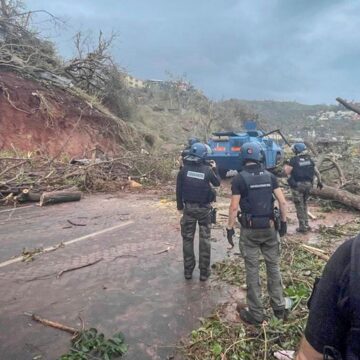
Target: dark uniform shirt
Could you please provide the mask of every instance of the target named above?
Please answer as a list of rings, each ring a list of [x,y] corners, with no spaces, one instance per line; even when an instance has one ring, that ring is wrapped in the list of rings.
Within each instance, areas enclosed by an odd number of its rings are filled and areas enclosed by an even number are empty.
[[[310,304],[310,312],[305,332],[305,336],[307,340],[317,352],[323,353],[324,346],[329,346],[333,347],[344,354],[346,343],[346,336],[351,326],[350,322],[349,305],[349,288],[351,249],[354,238],[342,244],[335,252],[328,262],[325,268],[321,279],[317,285],[313,293]]]
[[[239,173],[238,175],[237,175],[233,178],[232,183],[231,192],[232,190],[232,195],[241,195],[241,197],[243,197],[247,195],[247,191],[248,191],[246,184],[243,178]],[[245,170],[251,172],[259,172],[262,168],[262,166],[257,164],[254,164],[250,165],[244,166],[243,170]],[[279,187],[277,177],[276,179],[275,175],[271,174],[272,190],[274,190],[278,188]]]

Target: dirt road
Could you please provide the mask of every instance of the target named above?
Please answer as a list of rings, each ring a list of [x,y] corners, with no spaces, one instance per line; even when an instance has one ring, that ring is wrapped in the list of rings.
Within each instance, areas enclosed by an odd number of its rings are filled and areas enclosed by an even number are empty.
[[[210,314],[218,302],[233,304],[243,296],[243,292],[218,284],[214,286],[214,280],[204,283],[199,282],[199,271],[195,271],[193,280],[185,281],[183,277],[182,246],[179,225],[179,216],[172,201],[148,194],[91,195],[77,203],[68,203],[42,208],[35,206],[28,206],[17,209],[0,209],[0,338],[1,360],[27,360],[39,355],[44,359],[52,360],[67,352],[70,345],[70,335],[32,322],[23,312],[35,312],[43,317],[73,326],[81,326],[79,315],[84,320],[86,327],[95,327],[109,336],[120,330],[125,334],[129,349],[126,359],[136,360],[157,359],[166,359],[172,354],[179,340],[199,325],[199,318]],[[228,199],[220,196],[217,204],[219,225],[212,231],[212,263],[227,257],[226,242],[222,229],[225,225]],[[319,219],[312,222],[313,228],[351,221],[355,214],[339,210],[338,213],[320,213]],[[19,256],[24,248],[29,249],[41,248],[53,251],[38,255],[30,263],[24,263]],[[294,209],[290,201],[289,232],[294,235],[296,226]],[[299,236],[299,241],[317,242],[317,233],[313,232],[305,236]],[[57,277],[60,272],[90,263],[94,265],[63,273]],[[226,185],[221,194],[228,196]],[[315,214],[319,208],[310,207]],[[230,313],[236,313],[232,305]],[[232,257],[237,250],[237,246],[232,252]]]
[[[73,326],[80,326],[79,315],[84,319],[86,327],[96,327],[109,336],[118,331],[123,332],[129,345],[128,360],[165,359],[174,351],[173,347],[181,337],[198,325],[198,318],[209,314],[216,304],[224,296],[224,291],[207,283],[200,283],[197,269],[191,282],[183,279],[182,248],[179,227],[179,216],[172,202],[141,194],[91,196],[77,203],[70,203],[44,208],[32,206],[14,210],[0,210],[0,337],[1,359],[21,360],[30,359],[37,355],[43,355],[42,359],[55,359],[69,349],[70,339],[68,334],[32,322],[23,312],[35,312],[44,317]],[[39,255],[30,263],[21,262],[21,258],[16,258],[24,249],[48,248],[62,243],[66,245],[54,251]],[[224,258],[226,249],[224,241],[212,242],[214,261]],[[95,265],[64,273],[60,278],[56,277],[60,271],[98,261]],[[222,230],[215,230],[215,237],[222,240]]]

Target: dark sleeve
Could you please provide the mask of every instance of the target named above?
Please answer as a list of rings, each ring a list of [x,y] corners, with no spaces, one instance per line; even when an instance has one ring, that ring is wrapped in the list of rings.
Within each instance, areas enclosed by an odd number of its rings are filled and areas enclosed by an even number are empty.
[[[280,187],[279,186],[279,185],[277,177],[275,175],[271,174],[272,190],[274,190]]]
[[[176,194],[177,208],[178,210],[182,210],[184,206],[182,196],[182,175],[183,171],[181,169],[178,173],[176,183]]]
[[[296,163],[296,157],[292,157],[289,162],[289,165],[292,167],[294,167]]]
[[[343,307],[339,306],[340,295],[343,291],[340,285],[344,283],[344,269],[348,269],[345,275],[349,276],[349,266],[351,255],[351,248],[352,240],[347,241],[338,248],[328,262],[323,272],[322,278],[320,280],[314,291],[311,301],[309,316],[305,331],[305,336],[307,340],[317,352],[323,353],[323,349],[325,345],[332,346],[340,351],[344,345],[345,335],[349,329],[349,322]]]
[[[216,168],[214,170],[210,168],[209,171],[209,180],[211,184],[215,187],[221,186],[220,185],[221,181],[220,177]]]
[[[234,177],[232,181],[231,186],[232,195],[243,195],[246,190],[246,186],[244,181],[242,177],[238,174],[238,175]]]

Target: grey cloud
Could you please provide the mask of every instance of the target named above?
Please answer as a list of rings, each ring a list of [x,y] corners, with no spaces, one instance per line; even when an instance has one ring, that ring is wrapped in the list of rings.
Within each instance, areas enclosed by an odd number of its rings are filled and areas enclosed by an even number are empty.
[[[358,65],[360,37],[358,30],[360,26],[360,3],[356,0],[200,0],[169,1],[165,0],[105,0],[101,2],[64,0],[60,1],[28,0],[28,7],[47,9],[56,15],[68,18],[68,26],[56,40],[62,53],[69,56],[71,52],[71,35],[80,28],[91,29],[95,34],[99,29],[119,31],[120,36],[119,43],[113,48],[117,61],[137,76],[144,78],[164,78],[166,69],[175,74],[186,73],[191,81],[212,98],[230,97],[261,99],[297,100],[309,103],[322,102],[333,102],[337,95],[352,98],[360,97],[356,79],[360,78],[360,69]]]

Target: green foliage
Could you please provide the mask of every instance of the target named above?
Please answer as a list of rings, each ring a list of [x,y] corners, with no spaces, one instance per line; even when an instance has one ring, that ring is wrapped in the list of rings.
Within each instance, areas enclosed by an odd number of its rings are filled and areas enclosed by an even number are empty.
[[[324,265],[324,261],[306,252],[296,243],[288,240],[282,247],[281,269],[285,288],[285,294],[293,300],[292,310],[287,321],[277,320],[269,309],[267,313],[269,319],[267,324],[260,327],[248,326],[242,323],[228,323],[222,319],[222,308],[218,308],[215,314],[204,321],[199,329],[193,330],[187,344],[185,344],[183,351],[186,359],[199,359],[220,360],[224,358],[234,360],[249,360],[267,358],[271,358],[271,354],[276,351],[286,349],[296,349],[303,333],[307,317],[307,302],[311,293],[315,277],[320,275]],[[245,269],[243,259],[237,258],[216,263],[213,267],[216,275],[219,279],[232,285],[240,286],[245,283]],[[271,309],[266,289],[266,274],[265,265],[262,260],[260,267],[260,274],[263,290],[265,308]]]
[[[124,337],[122,333],[116,333],[112,338],[108,339],[105,338],[104,334],[100,333],[95,328],[91,328],[80,333],[72,340],[72,345],[71,349],[68,353],[61,356],[59,360],[83,360],[98,359],[109,360],[124,355],[127,351],[127,346],[124,341]]]

